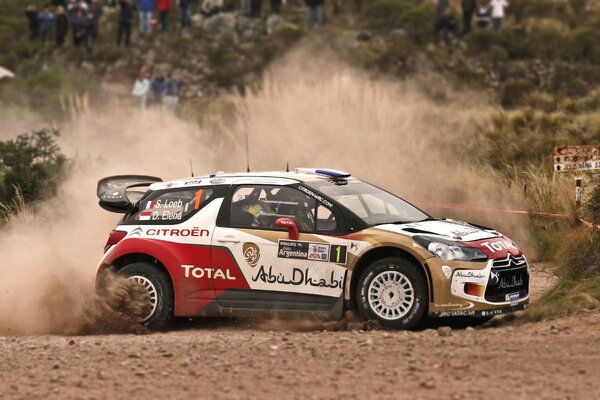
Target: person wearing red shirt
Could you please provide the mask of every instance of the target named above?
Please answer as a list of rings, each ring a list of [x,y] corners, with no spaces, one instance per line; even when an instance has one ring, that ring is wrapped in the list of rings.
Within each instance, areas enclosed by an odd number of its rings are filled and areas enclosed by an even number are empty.
[[[172,6],[172,0],[157,0],[157,5],[159,17],[160,25],[161,23],[161,28],[163,32],[166,32],[168,28],[168,18],[169,12]]]

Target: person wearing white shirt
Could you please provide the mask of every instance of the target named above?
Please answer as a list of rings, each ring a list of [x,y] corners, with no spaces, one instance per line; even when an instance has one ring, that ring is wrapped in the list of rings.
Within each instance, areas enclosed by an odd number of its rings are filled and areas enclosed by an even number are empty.
[[[509,5],[507,0],[490,0],[491,15],[492,17],[494,30],[498,31],[501,29],[504,17],[505,17],[505,9]]]

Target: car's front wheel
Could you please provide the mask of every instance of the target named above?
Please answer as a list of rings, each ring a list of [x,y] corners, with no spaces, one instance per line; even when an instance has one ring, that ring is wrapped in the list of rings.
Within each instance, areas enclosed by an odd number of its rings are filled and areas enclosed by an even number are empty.
[[[158,330],[165,329],[169,327],[173,319],[174,302],[172,285],[166,274],[153,265],[147,263],[140,262],[127,265],[119,271],[119,275],[124,277],[140,286],[146,296],[146,303],[144,308],[138,321],[153,330]]]
[[[369,265],[359,279],[356,293],[358,310],[363,317],[368,320],[377,320],[381,326],[396,329],[411,329],[416,327],[422,322],[426,315],[428,306],[428,293],[425,279],[418,269],[420,267],[406,259],[398,257],[388,257],[376,261]]]

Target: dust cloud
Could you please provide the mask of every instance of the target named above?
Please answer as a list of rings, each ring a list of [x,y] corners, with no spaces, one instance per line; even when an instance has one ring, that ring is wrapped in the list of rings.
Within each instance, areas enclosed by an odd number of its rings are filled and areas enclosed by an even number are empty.
[[[491,173],[472,167],[466,160],[465,150],[478,133],[479,125],[493,111],[481,94],[456,92],[437,77],[427,76],[401,83],[374,79],[321,55],[311,57],[308,64],[306,52],[297,51],[272,66],[261,87],[223,100],[232,104],[237,112],[216,119],[217,125],[202,127],[156,110],[141,112],[115,98],[115,104],[84,112],[61,128],[60,146],[72,162],[72,170],[56,197],[36,206],[34,211],[22,213],[0,232],[0,254],[2,265],[0,284],[0,334],[77,334],[104,331],[111,326],[107,311],[129,290],[117,285],[118,296],[99,300],[94,294],[95,271],[108,235],[120,217],[99,209],[95,194],[98,179],[115,174],[142,174],[159,176],[166,180],[189,176],[190,160],[197,175],[211,173],[217,170],[240,171],[246,168],[246,134],[249,138],[250,161],[252,170],[283,170],[288,161],[292,167],[315,166],[343,169],[396,193],[427,210],[434,210],[429,204],[446,202],[505,208],[523,207],[518,197]],[[469,211],[459,214],[453,215],[499,228],[516,239],[525,239],[522,221]],[[23,119],[12,118],[12,123],[3,125],[0,134],[4,139],[10,130],[14,136],[27,130]],[[5,112],[0,112],[3,121],[9,121]],[[450,215],[436,212],[436,216]]]

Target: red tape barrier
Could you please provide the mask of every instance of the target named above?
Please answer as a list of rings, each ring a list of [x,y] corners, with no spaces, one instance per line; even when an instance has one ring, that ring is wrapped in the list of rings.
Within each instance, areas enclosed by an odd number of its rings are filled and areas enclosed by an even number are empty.
[[[424,204],[428,206],[437,208],[454,209],[460,209],[484,211],[499,213],[503,214],[524,215],[532,215],[536,216],[560,218],[564,218],[568,219],[570,217],[562,214],[550,213],[536,212],[532,212],[524,210],[511,210],[494,208],[474,206],[468,205],[450,204],[430,203],[425,202]],[[577,219],[585,226],[590,229],[596,230],[600,230],[600,225],[596,225],[582,218]]]

